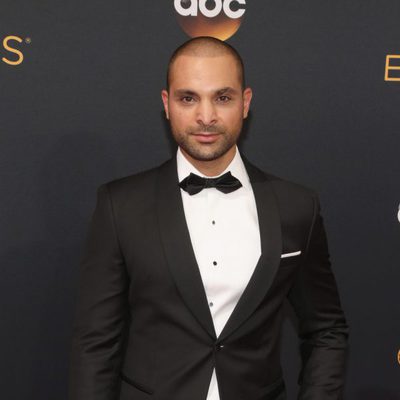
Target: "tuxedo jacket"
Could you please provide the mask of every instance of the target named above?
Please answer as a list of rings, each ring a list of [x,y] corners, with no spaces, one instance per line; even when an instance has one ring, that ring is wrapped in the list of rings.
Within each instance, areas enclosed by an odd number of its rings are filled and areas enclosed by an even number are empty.
[[[342,400],[348,329],[330,264],[328,249],[318,198],[314,191],[261,171],[242,156],[254,193],[259,221],[262,254],[248,283],[220,335],[216,336],[210,311],[186,223],[177,174],[176,156],[153,169],[106,183],[98,188],[97,203],[90,225],[82,258],[71,354],[69,389],[69,400],[205,400],[212,373],[215,367],[221,400],[285,400],[286,395],[280,360],[280,339],[284,300],[288,299],[298,317],[302,366],[299,376],[299,400]]]

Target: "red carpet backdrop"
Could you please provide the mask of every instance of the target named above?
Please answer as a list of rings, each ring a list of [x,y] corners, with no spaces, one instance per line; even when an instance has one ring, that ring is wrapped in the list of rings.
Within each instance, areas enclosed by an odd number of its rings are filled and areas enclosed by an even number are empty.
[[[240,143],[243,154],[266,171],[314,188],[320,196],[330,247],[331,259],[350,329],[350,351],[347,372],[346,400],[400,400],[400,302],[398,298],[400,277],[400,134],[400,2],[396,0],[323,1],[319,0],[207,0],[121,1],[2,0],[0,16],[0,202],[1,275],[0,280],[1,328],[1,398],[9,400],[66,400],[68,358],[80,256],[99,184],[158,165],[175,152],[163,114],[160,91],[165,85],[166,66],[170,53],[190,36],[212,35],[234,44],[245,60],[248,83],[254,90],[253,106]],[[288,305],[282,341],[282,356],[289,400],[296,398],[299,359],[295,316]]]

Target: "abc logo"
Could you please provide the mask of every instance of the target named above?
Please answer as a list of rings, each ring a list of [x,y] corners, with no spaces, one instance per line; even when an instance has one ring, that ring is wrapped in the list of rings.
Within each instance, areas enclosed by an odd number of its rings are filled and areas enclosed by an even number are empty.
[[[205,16],[211,18],[218,16],[221,12],[223,10],[226,16],[230,18],[235,19],[239,18],[243,16],[246,10],[240,8],[235,11],[231,8],[231,4],[234,3],[246,4],[246,0],[216,0],[212,1],[202,0],[175,0],[175,8],[178,13],[183,16],[198,16],[198,11]],[[207,8],[207,3],[214,3],[212,8]],[[185,3],[185,7],[183,6]]]
[[[177,12],[178,21],[182,28],[190,37],[205,36],[212,36],[223,40],[227,39],[237,32],[241,24],[242,19],[246,11],[244,7],[246,4],[246,0],[174,0],[175,11]]]

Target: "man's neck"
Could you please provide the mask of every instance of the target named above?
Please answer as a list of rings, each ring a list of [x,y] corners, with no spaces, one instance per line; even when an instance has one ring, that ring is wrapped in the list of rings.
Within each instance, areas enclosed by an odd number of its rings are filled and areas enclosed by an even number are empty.
[[[197,160],[192,157],[181,148],[180,148],[182,153],[187,160],[199,171],[206,176],[215,176],[219,175],[226,169],[233,159],[236,153],[236,146],[232,146],[228,151],[220,157],[214,160],[207,161]]]

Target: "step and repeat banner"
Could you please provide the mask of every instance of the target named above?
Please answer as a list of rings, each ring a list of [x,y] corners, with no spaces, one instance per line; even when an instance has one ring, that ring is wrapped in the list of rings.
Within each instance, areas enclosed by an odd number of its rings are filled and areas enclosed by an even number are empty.
[[[191,36],[210,35],[227,41],[239,50],[245,62],[248,84],[254,91],[252,110],[239,146],[247,158],[266,171],[313,188],[319,193],[329,241],[332,264],[350,329],[350,351],[347,369],[346,400],[400,400],[400,211],[400,2],[396,0],[323,1],[319,0],[207,0],[119,1],[2,0],[0,11],[0,218],[1,398],[9,400],[62,400],[67,398],[68,362],[80,256],[96,197],[96,188],[102,183],[158,165],[175,153],[162,108],[160,90],[165,87],[166,64],[172,51]],[[296,399],[299,358],[295,316],[287,306],[282,345],[282,359],[289,399]]]

